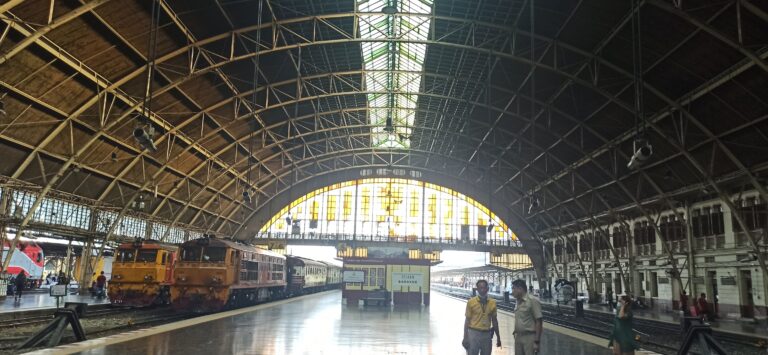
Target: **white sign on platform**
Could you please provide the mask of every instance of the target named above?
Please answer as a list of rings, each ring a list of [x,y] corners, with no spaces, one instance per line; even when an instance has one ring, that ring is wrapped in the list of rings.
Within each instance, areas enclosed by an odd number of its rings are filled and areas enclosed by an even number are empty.
[[[365,273],[364,271],[356,270],[347,270],[343,272],[343,282],[348,283],[361,283],[365,282]]]
[[[50,287],[50,296],[62,297],[67,295],[67,286],[65,285],[54,285]]]
[[[423,287],[423,273],[415,272],[392,272],[392,286],[393,288],[413,286],[416,287]]]

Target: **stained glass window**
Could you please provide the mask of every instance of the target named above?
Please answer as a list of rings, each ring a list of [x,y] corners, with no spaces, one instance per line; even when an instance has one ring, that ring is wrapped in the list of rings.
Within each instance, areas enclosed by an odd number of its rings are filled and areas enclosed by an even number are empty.
[[[301,233],[404,237],[432,239],[495,240],[517,240],[516,236],[501,219],[486,207],[469,197],[444,187],[414,180],[391,178],[372,178],[336,184],[313,191],[295,200],[270,219],[259,233]],[[292,227],[285,223],[290,212]],[[352,218],[337,218],[348,215]],[[343,196],[343,203],[338,203]]]

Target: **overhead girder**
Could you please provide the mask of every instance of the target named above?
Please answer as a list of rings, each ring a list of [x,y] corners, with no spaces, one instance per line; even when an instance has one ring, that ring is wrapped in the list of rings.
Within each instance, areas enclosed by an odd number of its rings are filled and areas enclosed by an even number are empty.
[[[20,165],[11,177],[18,178],[38,153],[62,132],[64,128],[89,108],[99,102],[103,95],[111,95],[132,107],[126,115],[106,123],[103,127],[93,129],[97,132],[84,144],[84,148],[88,148],[102,137],[108,138],[118,145],[128,146],[119,139],[113,137],[107,133],[111,128],[115,127],[136,110],[142,106],[141,102],[134,99],[120,90],[119,87],[126,81],[120,81],[113,83],[91,69],[85,64],[43,36],[37,36],[29,29],[24,27],[18,22],[3,17],[2,20],[9,26],[27,38],[36,36],[33,42],[64,63],[84,77],[94,82],[102,91],[72,113],[63,114],[66,118],[57,125],[46,138],[36,146],[25,161]],[[236,172],[232,167],[221,161],[212,160],[209,152],[198,144],[177,132],[175,138],[183,142],[216,164],[231,172]],[[81,149],[63,164],[56,176],[62,176],[66,170],[87,149]],[[151,111],[149,117],[156,125],[166,130],[172,127]],[[48,106],[40,100],[29,95],[24,95],[37,104]],[[75,16],[67,17],[68,22],[89,11],[81,11]],[[39,200],[47,194],[50,188],[44,188]],[[162,135],[155,143],[161,143],[168,135]],[[34,213],[38,206],[34,204],[29,213]],[[55,183],[59,178],[54,178],[48,183]],[[167,164],[158,161],[158,165],[163,166]],[[9,84],[2,83],[8,88],[12,88]],[[58,109],[52,112],[62,113]],[[147,155],[143,151],[138,155]],[[13,88],[16,93],[21,91]]]
[[[116,179],[117,177],[109,173],[92,166],[85,166],[78,166],[82,170],[86,170],[104,177],[112,179]],[[20,140],[4,136],[0,136],[0,139],[5,140],[19,146],[30,150],[34,148],[34,146]],[[151,190],[138,183],[127,180],[123,180],[120,182],[139,191],[149,191]],[[69,157],[49,152],[40,152],[39,154],[45,155],[45,156],[65,163],[69,158]],[[166,198],[178,204],[183,205],[192,202],[179,199],[173,196],[165,195]],[[48,185],[54,186],[59,179],[64,177],[66,173],[52,176],[57,180],[50,180]],[[201,189],[197,191],[206,191],[208,187],[203,184]],[[201,207],[193,206],[197,209]],[[157,195],[163,196],[161,193]],[[99,201],[102,202],[109,202],[107,201]],[[231,221],[235,223],[238,221]],[[151,217],[155,215],[150,215]]]
[[[565,117],[567,117],[574,121],[578,121],[574,118],[570,117],[565,113],[558,110],[557,110],[559,114],[560,114]],[[579,147],[572,144],[572,143],[565,141],[570,144],[572,148],[579,149]],[[606,175],[612,175],[607,170],[603,170]],[[594,134],[600,138],[604,140],[606,140],[604,138],[600,137],[600,135],[595,132]],[[590,186],[586,181],[587,180],[582,179],[585,183],[585,185]],[[621,153],[619,154],[622,154],[622,158],[626,158],[629,156],[624,155]],[[290,102],[286,101],[285,104],[290,104],[293,102]],[[561,162],[562,167],[563,166],[567,166],[567,165]],[[516,115],[513,113],[507,113],[514,116]],[[312,99],[307,97],[306,97],[303,99]],[[586,152],[581,152],[586,155],[587,155]],[[525,120],[524,116],[521,118]],[[286,122],[286,124],[289,124],[290,120],[289,122]],[[354,94],[355,92],[351,93]],[[481,124],[482,126],[482,123],[478,123]]]
[[[533,65],[539,68],[560,74],[581,85],[596,91],[618,105],[627,109],[629,106],[617,99],[615,95],[611,95],[598,87],[554,67],[542,64],[532,63],[527,59],[508,54],[471,46],[433,41],[418,41],[426,44],[447,46],[459,49],[480,51],[492,55],[503,57]],[[305,46],[357,42],[361,43],[362,39],[350,38],[339,40],[330,40],[310,42],[271,48],[254,53],[237,56],[233,54],[230,58],[208,68],[195,71],[188,76],[183,78],[177,83],[170,84],[155,93],[159,94],[195,76],[237,60],[246,59],[255,55],[267,54],[283,50],[288,50]],[[580,50],[558,42],[557,45],[581,54],[630,78],[631,74],[601,58],[592,56]],[[247,29],[236,30],[227,34],[212,37],[190,46],[202,45],[252,30],[253,26]],[[672,99],[667,98],[647,83],[644,83],[645,88],[661,98],[669,104],[673,103]],[[277,22],[277,28],[286,24],[301,22],[298,18]],[[679,105],[677,105],[683,113],[690,118],[694,118]],[[337,16],[325,15],[331,18],[345,17],[345,14],[334,14]],[[659,114],[659,119],[669,114],[667,110]],[[173,57],[178,50],[165,56],[166,58]],[[538,40],[548,40],[541,36],[533,35]],[[304,18],[304,20],[315,20],[319,17]],[[526,34],[522,31],[511,31],[517,33]]]
[[[625,193],[630,199],[634,200],[638,210],[648,219],[652,221],[651,215],[619,180],[618,184]],[[675,206],[669,202],[665,194],[653,180],[653,179],[643,172],[642,173],[645,178],[657,191],[660,195],[662,199],[668,203],[670,207],[674,210]],[[589,210],[582,205],[578,200],[574,200],[581,210],[589,215]],[[608,209],[613,209],[602,196],[599,196],[599,200],[604,203]],[[600,166],[598,162],[593,162],[606,174],[610,175],[607,169]],[[662,235],[659,228],[654,222],[653,226],[657,230],[657,234]],[[669,253],[669,257],[672,258],[671,253],[664,243],[663,249]],[[586,185],[591,187],[587,180],[579,176],[579,177]],[[592,221],[596,228],[599,228],[593,216]],[[660,130],[657,126],[653,125],[651,126],[656,130]],[[575,215],[568,211],[571,217],[575,219]],[[681,146],[681,151],[685,150]],[[548,217],[552,218],[549,214]]]
[[[622,189],[627,195],[631,199],[635,201],[636,207],[644,216],[650,220],[652,220],[651,215],[621,182],[618,182]],[[594,216],[594,213],[584,206],[578,199],[574,201],[583,214],[591,215],[591,221],[595,228],[600,228]],[[651,179],[648,175],[643,172],[644,178],[650,181],[650,183],[654,186],[664,201],[669,202],[665,194]],[[599,200],[610,210],[614,208],[608,203],[604,197],[598,196]],[[340,147],[342,153],[351,151],[355,149],[363,149],[365,148],[353,147]],[[590,182],[580,176],[579,177],[587,186],[591,187]],[[256,211],[255,211],[244,221],[243,226],[247,225],[249,220]],[[570,214],[572,219],[578,217],[572,213],[567,207],[566,211]],[[659,236],[661,234],[659,227],[654,223],[653,224]],[[669,253],[670,258],[673,256],[666,246],[662,248]],[[347,127],[336,127],[332,130],[339,130],[349,128]],[[334,154],[334,151],[322,153],[320,155]],[[311,131],[306,133],[308,136],[318,132]],[[286,169],[286,173],[291,173],[292,169],[290,167]],[[546,217],[548,217],[554,221],[554,218],[550,215],[546,213]],[[319,139],[318,142],[323,141],[328,142],[327,138],[323,139]],[[612,249],[614,257],[618,257],[614,249]],[[675,209],[675,206],[669,203],[670,208]],[[298,146],[291,149],[299,149],[304,147]],[[344,137],[335,137],[343,141]],[[573,145],[575,149],[579,149],[579,146]],[[478,139],[470,138],[470,140],[476,141]],[[360,133],[360,135],[365,135],[368,133]],[[608,238],[604,235],[602,235],[603,238]],[[322,131],[330,130],[326,128]],[[601,166],[598,166],[602,169],[605,169]],[[609,173],[604,170],[607,175]],[[264,186],[259,188],[264,189]],[[330,170],[335,170],[335,166],[334,168]],[[547,221],[544,222],[549,225]],[[218,228],[220,229],[223,224]],[[307,159],[311,161],[313,159]],[[525,217],[521,216],[519,217],[523,218]],[[296,139],[295,137],[291,139]],[[556,157],[552,159],[557,159]]]
[[[698,28],[704,31],[721,42],[726,44],[741,53],[764,71],[768,72],[768,63],[767,63],[755,53],[744,46],[731,39],[726,35],[686,13],[686,12],[660,0],[646,0],[647,3],[661,9],[678,17]],[[739,2],[735,1],[730,2],[726,2],[726,7],[735,4],[740,7]]]
[[[466,47],[465,49],[467,49]]]
[[[582,120],[570,119],[576,123],[575,127],[564,134],[566,136],[574,132],[579,128],[588,130],[593,135],[603,142],[600,148],[596,149],[591,155],[587,155],[574,164],[577,167],[591,161],[593,157],[607,152],[619,143],[632,138],[634,132],[629,130],[618,137],[611,140],[605,138],[600,134],[589,126],[583,124],[606,107],[611,102],[607,100],[604,104],[599,106],[589,114]],[[604,47],[630,19],[636,8],[622,20],[608,36],[600,42],[592,52],[596,56]],[[542,105],[542,109],[537,113],[537,117],[552,109],[551,104],[566,87],[570,80],[567,83],[561,86],[547,103],[547,105]],[[663,55],[652,64],[643,68],[644,73],[647,73],[658,65],[669,55],[677,50],[680,46],[675,46]],[[542,188],[550,182],[562,177],[569,172],[566,170],[553,175],[542,184]],[[620,95],[633,86],[633,81],[629,83],[617,91],[617,95]],[[584,70],[589,67],[589,63],[584,63],[576,72],[575,76],[577,76]],[[542,155],[548,152],[562,141],[558,140],[541,153]],[[710,17],[709,21],[718,17],[727,7],[727,5]],[[666,115],[658,115],[647,119],[653,121],[658,121],[666,117]],[[657,159],[652,162],[646,163],[646,168],[659,164],[660,160]],[[684,43],[698,32],[694,30],[680,45]],[[688,102],[681,102],[684,106],[700,96],[694,95]],[[664,158],[664,160],[671,160],[671,158],[679,156],[679,153]],[[555,108],[559,114],[571,118],[566,113]],[[511,147],[514,142],[511,142],[507,147]],[[555,206],[544,209],[549,210]],[[586,193],[592,193],[591,189]],[[607,184],[613,184],[612,181]],[[560,205],[561,202],[555,205]]]
[[[174,23],[183,33],[189,43],[193,43],[197,41],[197,39],[187,27],[183,24],[178,16],[164,0],[159,0],[160,7],[168,14]],[[218,68],[215,71],[217,77],[225,83],[229,91],[232,92],[233,96],[238,96],[240,91],[228,77]],[[207,52],[201,51],[200,53],[204,60],[205,60],[210,64],[215,63]],[[253,115],[253,117],[260,125],[265,126],[264,121],[257,115]],[[248,110],[253,112],[254,108],[247,101],[243,101],[243,103]],[[222,125],[212,117],[208,117],[212,119],[218,126]],[[225,132],[230,136],[234,138],[233,134],[224,129]],[[218,7],[226,18],[226,14],[220,6]],[[257,72],[262,72],[261,68],[256,68]],[[244,145],[242,149],[249,150]],[[196,109],[201,109],[198,105]]]
[[[110,0],[92,0],[69,12],[57,18],[52,22],[38,29],[32,34],[22,40],[9,50],[0,56],[0,66],[11,58],[22,51],[30,45],[36,43],[38,39],[44,36],[50,32],[79,17],[84,13],[91,11],[91,10],[108,2]],[[0,14],[5,12],[1,6],[0,8]],[[3,7],[8,6],[10,3],[6,3]],[[9,2],[14,4],[14,1]]]
[[[82,149],[72,157],[66,156],[51,152],[39,149],[36,152],[35,148],[42,146],[40,145],[36,146],[4,135],[0,135],[0,140],[5,140],[21,147],[28,149],[32,159],[41,154],[63,162],[63,166],[59,170],[54,176],[65,176],[67,169],[75,163],[79,169],[90,171],[113,181],[112,185],[117,181],[136,188],[140,188],[141,184],[125,179],[120,179],[120,175],[115,175],[102,170],[97,167],[78,163],[77,158],[83,153],[87,153],[88,149]],[[6,89],[30,100],[35,104],[45,108],[49,108],[54,112],[64,117],[66,114],[43,102],[38,101],[34,98],[12,86],[0,81],[0,86]],[[134,153],[137,157],[149,159],[149,155],[144,155],[142,151],[116,138],[112,138],[110,141],[119,147]],[[70,122],[89,128],[96,133],[92,140],[91,145],[101,137],[108,137],[99,131],[76,119],[71,119]],[[221,192],[211,186],[196,180],[192,179],[194,183],[199,185],[216,193]],[[179,171],[172,167],[167,166],[167,170],[178,176],[185,176],[185,172]],[[162,166],[167,165],[158,160],[154,160],[157,166]],[[178,203],[183,203],[184,201],[174,198],[168,197]],[[19,171],[11,177],[16,178],[24,171]],[[134,163],[128,165],[132,166],[136,163],[141,162],[141,159],[135,159]],[[106,195],[103,191],[99,200],[103,200]],[[59,179],[57,177],[55,181],[49,181],[49,185],[54,184]],[[61,129],[67,128],[64,124]]]

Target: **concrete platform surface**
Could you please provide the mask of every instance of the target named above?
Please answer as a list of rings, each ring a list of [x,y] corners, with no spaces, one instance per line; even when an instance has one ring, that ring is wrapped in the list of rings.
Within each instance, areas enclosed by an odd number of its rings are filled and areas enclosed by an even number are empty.
[[[404,309],[381,307],[350,307],[341,305],[341,291],[329,291],[324,293],[196,318],[180,322],[49,349],[42,353],[71,354],[297,354],[417,354],[466,355],[461,345],[465,303],[437,293],[433,294],[431,307]],[[545,329],[542,340],[542,354],[610,354],[606,340],[566,330],[561,333]],[[493,354],[514,354],[513,326],[515,318],[509,314],[499,313],[503,347],[494,349]]]
[[[715,330],[720,332],[736,334],[745,334],[768,340],[768,320],[754,320],[738,319],[718,318],[717,320],[709,321],[710,326]],[[635,318],[664,322],[677,325],[681,325],[679,311],[668,311],[657,309],[633,309]],[[607,304],[591,304],[584,302],[584,310],[606,313],[614,313]],[[452,286],[437,285],[440,289],[450,292],[456,292],[467,293],[472,289]],[[542,303],[554,305],[557,303],[552,299],[539,299]],[[499,299],[503,298],[503,294],[491,292],[490,295]],[[561,305],[561,307],[572,309],[575,303],[570,301],[568,305]]]
[[[15,301],[12,295],[4,298],[0,298],[0,313],[19,312],[33,310],[37,310],[49,308],[54,308],[56,305],[56,298],[49,296],[48,292],[42,293],[43,292],[28,293],[24,292],[20,301]],[[105,304],[110,302],[107,298],[98,299],[94,298],[89,295],[69,295],[61,299],[60,304],[62,305],[66,302],[84,302],[90,304]]]

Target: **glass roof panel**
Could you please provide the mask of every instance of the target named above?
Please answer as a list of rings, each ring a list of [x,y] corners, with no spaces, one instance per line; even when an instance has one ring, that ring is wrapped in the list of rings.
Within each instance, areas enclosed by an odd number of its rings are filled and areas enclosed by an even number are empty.
[[[431,17],[417,16],[419,14],[432,14],[433,0],[356,0],[358,12],[361,13],[358,23],[360,36],[363,41],[361,46],[364,69],[366,73],[363,77],[365,87],[368,92],[368,112],[369,122],[376,127],[371,128],[373,147],[409,148],[411,128],[414,124],[416,107],[426,52],[426,42],[431,23]],[[393,14],[384,14],[393,8],[397,11]],[[393,129],[386,129],[390,123]],[[414,42],[400,42],[402,40]]]

